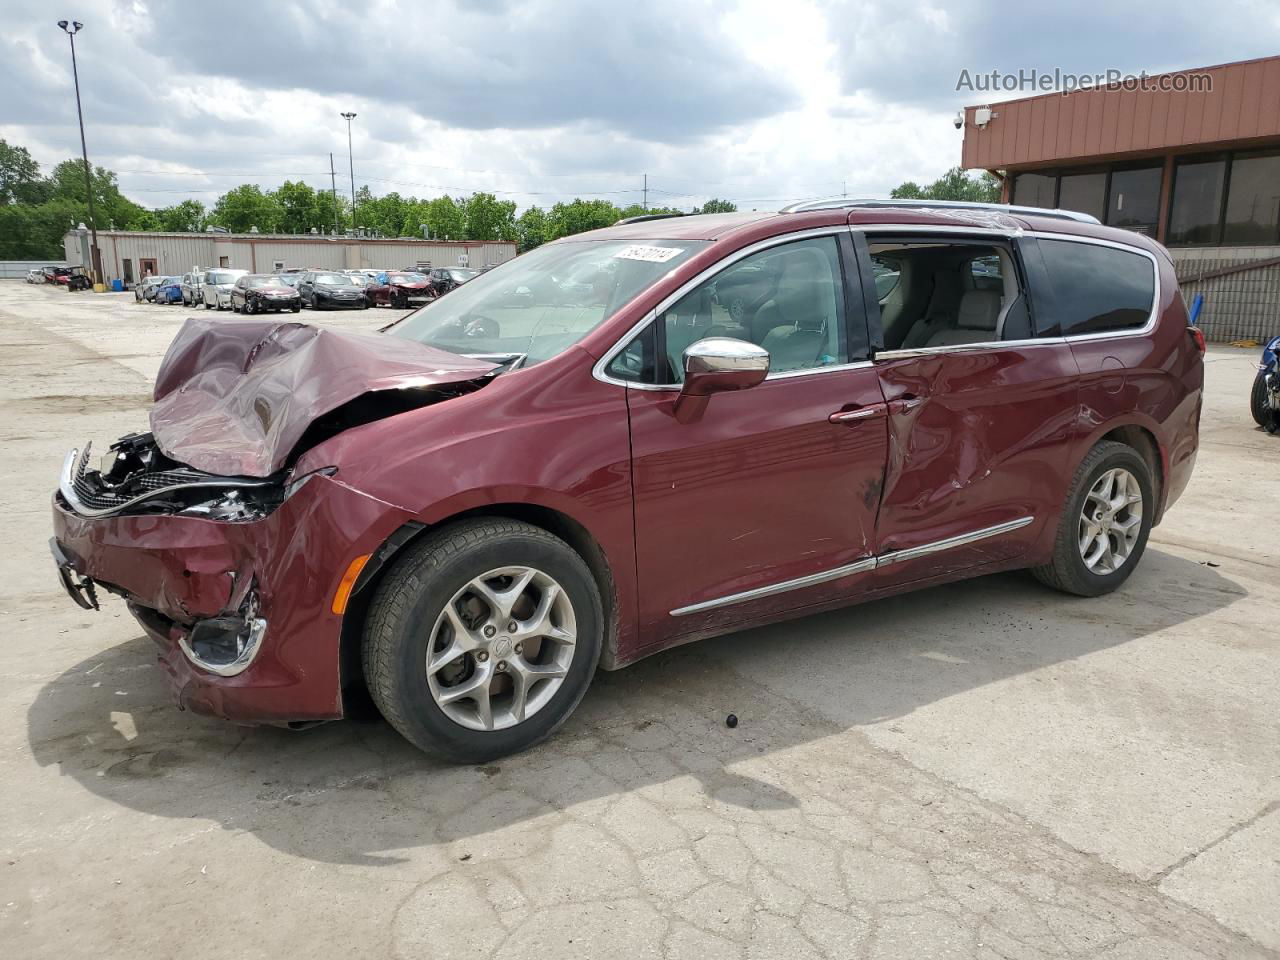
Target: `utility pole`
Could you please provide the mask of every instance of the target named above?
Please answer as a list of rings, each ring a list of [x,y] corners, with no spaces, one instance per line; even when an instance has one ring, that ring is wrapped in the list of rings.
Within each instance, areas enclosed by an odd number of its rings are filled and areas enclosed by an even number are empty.
[[[643,199],[643,208],[646,215],[648,211],[647,200],[647,172],[644,176]]]
[[[96,221],[93,202],[91,172],[88,159],[78,79],[78,71],[75,54],[74,35],[83,28],[83,24],[77,21],[58,21],[58,25],[68,36],[70,42],[79,126],[82,145],[82,156],[84,165],[89,219],[92,240],[90,257],[91,261],[90,270],[94,284],[100,283],[100,255],[96,233]]]
[[[348,128],[349,150],[349,166],[351,182],[352,214],[352,220],[353,232],[357,229],[356,198],[354,182],[352,144],[351,121],[358,115],[354,112],[344,112],[340,115],[347,120]]]
[[[338,203],[336,193],[336,175],[334,167],[334,159],[332,151],[330,154],[331,185],[334,221],[334,230],[336,236],[340,231]]]

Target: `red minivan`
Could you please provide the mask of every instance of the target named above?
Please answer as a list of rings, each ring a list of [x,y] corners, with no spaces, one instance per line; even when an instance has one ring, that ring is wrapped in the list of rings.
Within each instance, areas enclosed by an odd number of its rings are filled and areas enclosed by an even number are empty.
[[[100,589],[118,594],[154,641],[181,706],[232,720],[297,726],[338,717],[363,686],[388,720],[418,747],[472,763],[523,749],[552,733],[580,702],[598,666],[612,670],[679,643],[975,575],[1023,567],[1064,592],[1094,597],[1119,587],[1139,562],[1151,527],[1184,490],[1196,459],[1205,345],[1189,321],[1166,250],[1150,239],[1067,212],[980,205],[842,200],[795,205],[780,212],[638,219],[543,246],[479,277],[376,334],[355,334],[273,319],[189,320],[170,347],[157,380],[149,431],[121,438],[100,465],[73,449],[54,498],[54,555],[65,588],[81,606],[96,608]]]

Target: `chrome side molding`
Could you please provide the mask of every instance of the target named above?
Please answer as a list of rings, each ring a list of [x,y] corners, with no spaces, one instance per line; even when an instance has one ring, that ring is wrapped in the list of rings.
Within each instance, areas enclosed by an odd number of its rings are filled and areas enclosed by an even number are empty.
[[[870,557],[844,566],[767,586],[750,590],[679,608],[670,612],[670,616],[682,616],[770,596],[827,582],[874,569],[876,565],[876,558]]]
[[[880,567],[925,556],[1017,530],[1031,523],[1035,517],[1028,516],[905,550],[894,551],[878,556],[876,566]]]
[[[1018,530],[1034,521],[1034,516],[1026,516],[912,548],[881,554],[814,574],[678,608],[668,614],[673,617],[689,615],[809,587],[965,545]]]

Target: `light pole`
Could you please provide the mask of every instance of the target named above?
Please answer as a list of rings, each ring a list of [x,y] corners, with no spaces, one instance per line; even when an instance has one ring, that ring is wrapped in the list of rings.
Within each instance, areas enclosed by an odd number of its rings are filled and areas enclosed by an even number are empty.
[[[95,285],[100,281],[100,256],[96,232],[96,221],[92,193],[91,170],[88,159],[78,79],[78,71],[75,54],[74,35],[83,28],[83,24],[77,21],[60,20],[57,25],[67,34],[70,41],[76,99],[85,175],[89,222],[92,239],[90,271]]]
[[[357,228],[356,205],[356,198],[354,182],[353,160],[352,153],[352,142],[351,121],[358,115],[354,112],[344,112],[340,115],[347,120],[348,128],[349,152],[349,166],[351,182],[352,212],[353,233]]]

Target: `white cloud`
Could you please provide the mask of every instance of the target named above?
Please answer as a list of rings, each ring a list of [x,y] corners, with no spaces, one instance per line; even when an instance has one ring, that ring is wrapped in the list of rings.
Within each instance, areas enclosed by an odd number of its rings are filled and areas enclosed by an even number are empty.
[[[330,151],[342,186],[347,166],[344,110],[353,110],[356,180],[379,193],[430,195],[488,190],[526,204],[598,195],[623,205],[639,199],[643,176],[648,173],[651,204],[693,205],[715,195],[764,209],[793,198],[833,194],[882,195],[904,179],[930,180],[959,161],[961,140],[950,119],[967,97],[954,89],[959,71],[1051,65],[1161,69],[1260,55],[1280,30],[1274,9],[1258,0],[1236,0],[1237,13],[1203,20],[1198,6],[1171,0],[1156,23],[1121,0],[1065,15],[1045,4],[1012,8],[981,0],[873,2],[658,0],[631,6],[572,0],[398,2],[383,0],[361,9],[331,0],[264,5],[241,0],[194,4],[155,0],[82,0],[77,16],[87,25],[77,44],[91,160],[118,171],[124,192],[147,206],[164,206],[190,195],[207,202],[245,180],[271,187],[288,178],[327,188]],[[46,167],[79,151],[66,41],[42,1],[8,2],[0,45],[0,88],[10,92],[0,122],[0,137],[28,146]]]

